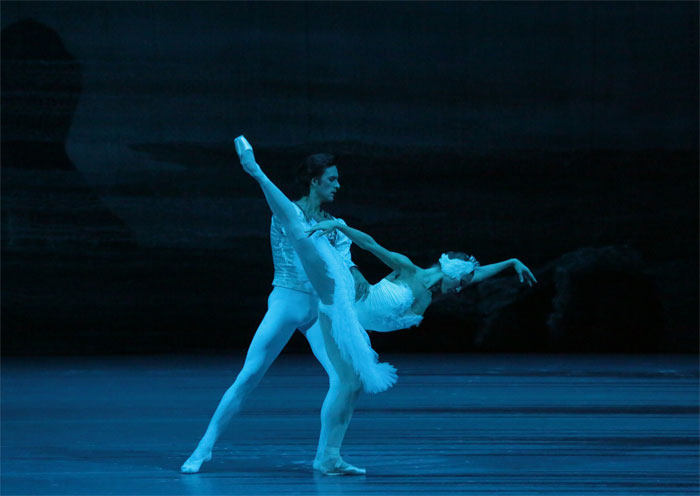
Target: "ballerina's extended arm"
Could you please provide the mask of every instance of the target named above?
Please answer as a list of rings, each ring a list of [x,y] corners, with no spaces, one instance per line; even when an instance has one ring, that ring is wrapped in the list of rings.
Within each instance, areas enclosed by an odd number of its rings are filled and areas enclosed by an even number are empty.
[[[509,268],[513,268],[518,276],[520,283],[526,283],[530,286],[538,282],[528,267],[524,265],[521,261],[516,258],[512,258],[501,262],[477,267],[474,273],[474,276],[470,282],[470,284],[476,283],[488,279]]]
[[[417,268],[408,257],[398,253],[390,251],[378,244],[370,235],[335,221],[331,220],[320,222],[305,231],[310,234],[320,230],[323,234],[336,229],[344,233],[355,243],[362,248],[372,253],[388,266],[399,272],[408,270],[414,272]],[[490,278],[509,268],[513,268],[517,274],[520,282],[530,286],[538,282],[529,268],[516,258],[504,261],[477,267],[469,284],[477,283]]]
[[[415,272],[417,268],[408,257],[402,254],[388,250],[375,241],[373,237],[365,233],[334,220],[320,222],[305,231],[310,235],[320,230],[323,234],[335,230],[339,230],[344,234],[353,242],[363,249],[370,252],[378,258],[389,267],[398,272]]]

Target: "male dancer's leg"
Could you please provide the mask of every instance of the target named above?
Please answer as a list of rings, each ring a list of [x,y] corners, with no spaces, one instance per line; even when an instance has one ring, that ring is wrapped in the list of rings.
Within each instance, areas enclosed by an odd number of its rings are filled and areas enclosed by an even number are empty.
[[[210,460],[213,446],[233,416],[240,411],[243,403],[258,384],[271,364],[277,357],[296,329],[314,320],[317,312],[317,296],[290,289],[275,287],[268,300],[268,309],[251,342],[243,367],[232,386],[224,394],[204,434],[197,447],[181,468],[182,473],[197,473],[203,462]]]
[[[329,375],[329,389],[324,401],[321,411],[321,429],[317,451],[314,463],[314,468],[325,473],[340,473],[360,475],[365,473],[364,469],[357,468],[343,461],[339,452],[356,403],[362,388],[361,384],[351,365],[342,358],[332,337],[328,336],[336,350],[330,352],[334,357],[334,362],[330,359],[320,322],[318,320],[313,326],[304,332],[314,354]]]

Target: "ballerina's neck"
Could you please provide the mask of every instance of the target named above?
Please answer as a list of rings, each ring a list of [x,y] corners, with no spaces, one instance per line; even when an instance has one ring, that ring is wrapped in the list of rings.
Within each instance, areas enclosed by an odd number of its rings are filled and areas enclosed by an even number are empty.
[[[416,278],[422,287],[429,291],[433,293],[439,290],[440,286],[443,276],[443,274],[439,266],[434,266],[427,269],[422,269],[422,272],[416,274]]]

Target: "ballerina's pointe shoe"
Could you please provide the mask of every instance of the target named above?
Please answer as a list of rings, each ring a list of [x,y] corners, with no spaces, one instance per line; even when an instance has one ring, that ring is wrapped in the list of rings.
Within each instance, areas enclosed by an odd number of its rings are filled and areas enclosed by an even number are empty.
[[[342,459],[324,463],[315,461],[313,465],[313,469],[327,476],[362,475],[366,475],[366,469],[353,466]]]
[[[212,456],[210,452],[208,455],[203,458],[196,458],[192,456],[182,465],[180,469],[181,473],[186,474],[193,474],[199,472],[202,464],[211,460]]]
[[[243,135],[242,135],[234,139],[235,148],[242,166],[247,173],[254,177],[260,175],[261,170],[255,159],[252,146],[250,144]]]
[[[234,141],[236,151],[240,159],[244,151],[252,151],[252,147],[243,135],[239,135]]]

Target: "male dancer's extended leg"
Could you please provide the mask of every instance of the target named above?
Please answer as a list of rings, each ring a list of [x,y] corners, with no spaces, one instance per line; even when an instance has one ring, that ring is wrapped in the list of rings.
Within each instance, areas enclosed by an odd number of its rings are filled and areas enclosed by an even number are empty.
[[[249,347],[244,365],[233,384],[224,394],[204,434],[197,447],[181,468],[182,473],[197,473],[203,462],[210,460],[213,446],[234,415],[240,412],[242,405],[258,384],[271,364],[277,357],[296,329],[313,321],[317,312],[317,299],[314,295],[275,286],[268,300],[268,311],[256,332]]]

